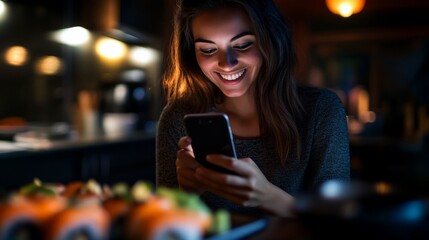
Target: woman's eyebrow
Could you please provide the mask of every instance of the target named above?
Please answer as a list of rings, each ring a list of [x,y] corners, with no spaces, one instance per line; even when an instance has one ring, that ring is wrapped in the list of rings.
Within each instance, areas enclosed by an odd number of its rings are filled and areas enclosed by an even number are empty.
[[[232,38],[231,38],[230,42],[234,41],[244,36],[249,35],[254,35],[254,34],[248,31],[246,31],[241,33],[240,33]],[[206,39],[200,38],[198,38],[194,40],[194,43],[198,42],[209,43],[213,43],[214,45],[214,42]]]
[[[246,32],[243,32],[235,36],[231,39],[231,42],[240,38],[247,35],[254,35],[254,34],[248,31],[244,31]]]
[[[198,42],[209,43],[213,43],[214,45],[214,42],[212,41],[200,38],[198,38],[194,40],[194,43]]]

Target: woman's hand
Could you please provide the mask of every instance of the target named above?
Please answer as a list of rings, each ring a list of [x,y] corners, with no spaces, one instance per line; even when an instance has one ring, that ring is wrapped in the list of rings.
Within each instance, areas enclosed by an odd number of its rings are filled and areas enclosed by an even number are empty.
[[[191,145],[191,140],[188,136],[184,136],[179,140],[178,144],[180,148],[176,155],[176,169],[179,185],[181,189],[188,192],[192,192],[198,194],[202,194],[205,190],[198,180],[195,177],[195,170],[201,166],[195,159],[193,151]]]
[[[207,190],[216,194],[228,200],[243,206],[252,207],[258,207],[272,214],[287,217],[292,216],[292,208],[294,201],[293,197],[268,181],[253,160],[249,158],[236,159],[223,155],[218,155],[212,154],[207,156],[207,160],[212,163],[238,173],[235,175],[225,174],[202,167],[198,166],[196,170],[196,177],[198,181],[204,185]]]

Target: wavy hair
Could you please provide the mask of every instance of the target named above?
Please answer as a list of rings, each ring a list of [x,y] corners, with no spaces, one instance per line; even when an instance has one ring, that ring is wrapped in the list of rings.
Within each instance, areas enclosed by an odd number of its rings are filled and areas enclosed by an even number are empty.
[[[203,11],[217,7],[239,6],[243,8],[252,22],[257,44],[262,56],[262,65],[255,81],[255,101],[259,119],[261,134],[272,142],[280,159],[284,164],[292,149],[295,149],[298,157],[300,150],[300,138],[296,123],[301,117],[304,110],[298,95],[296,83],[293,78],[294,70],[296,63],[296,57],[288,25],[272,0],[179,0],[177,6],[174,22],[174,26],[170,44],[170,53],[167,59],[167,67],[163,77],[163,87],[167,103],[182,102],[190,107],[190,111],[199,112],[205,111],[214,103],[221,103],[224,97],[221,91],[210,81],[206,77],[199,67],[196,59],[191,25],[193,18]]]

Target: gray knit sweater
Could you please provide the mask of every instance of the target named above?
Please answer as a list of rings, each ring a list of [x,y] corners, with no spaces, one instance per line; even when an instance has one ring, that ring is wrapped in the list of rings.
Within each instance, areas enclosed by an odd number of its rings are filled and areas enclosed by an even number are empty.
[[[350,162],[347,123],[344,108],[336,94],[326,89],[306,88],[300,88],[299,93],[305,109],[304,121],[297,122],[298,129],[301,137],[301,154],[299,160],[296,153],[291,153],[284,166],[276,155],[272,144],[265,144],[262,137],[248,138],[235,137],[234,142],[238,158],[249,157],[255,162],[270,182],[293,196],[303,192],[316,189],[320,184],[327,180],[333,179],[350,180]],[[187,135],[183,122],[186,106],[166,105],[160,117],[158,125],[156,147],[156,172],[157,186],[178,187],[175,163],[178,149],[177,143],[180,137]],[[213,209],[222,208],[241,213],[258,213],[258,209],[252,209],[239,206],[208,192],[200,196]]]

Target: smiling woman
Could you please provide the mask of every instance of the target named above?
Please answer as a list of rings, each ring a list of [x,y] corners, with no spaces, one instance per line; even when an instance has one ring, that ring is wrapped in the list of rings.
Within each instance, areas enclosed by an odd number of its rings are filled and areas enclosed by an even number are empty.
[[[211,208],[226,208],[232,212],[251,213],[267,213],[280,216],[290,216],[294,214],[293,210],[296,194],[316,188],[325,181],[333,179],[350,180],[349,151],[346,118],[343,106],[335,93],[322,89],[310,88],[296,85],[293,75],[295,62],[295,55],[288,26],[282,17],[272,0],[179,0],[170,50],[170,56],[163,80],[167,103],[160,117],[157,133],[157,186],[179,187],[183,190],[198,193]],[[187,136],[183,120],[185,114],[198,112],[223,112],[228,116],[233,134],[237,158],[216,154],[206,155],[207,161],[236,173],[234,175],[209,169],[199,164],[195,159],[192,147],[193,139]],[[213,140],[213,136],[207,133],[206,138]]]
[[[255,43],[256,39],[251,27],[250,21],[243,9],[237,7],[228,9],[219,8],[199,15],[193,20],[192,29],[195,47],[195,53],[198,64],[206,77],[224,93],[228,97],[239,97],[243,98],[246,94],[253,94],[250,90],[262,63],[261,53]],[[253,106],[242,106],[248,108]]]

